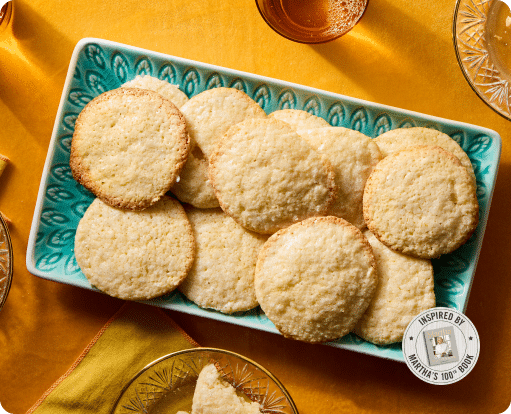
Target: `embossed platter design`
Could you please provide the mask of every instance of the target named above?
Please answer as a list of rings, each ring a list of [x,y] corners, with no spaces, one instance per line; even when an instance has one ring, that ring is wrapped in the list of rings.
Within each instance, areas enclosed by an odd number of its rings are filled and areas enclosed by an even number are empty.
[[[74,236],[78,222],[93,199],[92,195],[73,180],[69,166],[69,153],[75,120],[86,103],[104,91],[116,88],[139,74],[148,74],[178,85],[190,97],[204,90],[220,86],[235,87],[247,93],[268,113],[281,108],[303,109],[324,118],[333,126],[342,126],[357,130],[373,138],[391,129],[418,126],[435,128],[453,137],[469,155],[475,170],[478,187],[477,191],[480,208],[480,222],[474,234],[466,244],[454,252],[433,261],[435,273],[435,290],[438,306],[451,307],[463,312],[466,308],[485,229],[500,158],[501,138],[496,132],[480,127],[377,104],[299,85],[149,51],[99,39],[83,39],[76,46],[69,68],[43,173],[27,250],[27,267],[30,272],[43,278],[88,289],[93,289],[78,267],[74,255]],[[201,309],[176,292],[145,302],[152,305],[275,333],[279,332],[259,308],[233,315],[225,315],[215,311]],[[350,334],[328,345],[404,362],[400,344],[378,346],[365,342],[355,335]]]
[[[198,376],[203,367],[211,363],[215,364],[222,377],[232,385],[241,394],[258,403],[262,413],[273,414],[298,414],[297,409],[291,397],[283,385],[274,375],[258,364],[240,355],[228,351],[211,348],[196,348],[167,355],[151,363],[134,376],[124,388],[110,413],[114,414],[174,412],[178,410],[185,410],[190,411],[195,384]]]

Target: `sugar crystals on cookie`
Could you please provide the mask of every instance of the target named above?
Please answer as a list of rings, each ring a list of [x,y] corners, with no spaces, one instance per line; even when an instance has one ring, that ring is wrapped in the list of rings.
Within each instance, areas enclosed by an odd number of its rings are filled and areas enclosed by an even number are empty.
[[[126,209],[139,210],[146,208],[160,200],[176,181],[186,161],[190,148],[188,135],[184,118],[176,106],[153,91],[140,89],[120,88],[102,94],[89,102],[81,112],[76,122],[71,146],[70,165],[74,178],[96,196],[109,205]]]
[[[311,343],[330,341],[343,336],[350,332],[367,308],[374,294],[378,281],[375,259],[370,246],[360,230],[343,219],[332,216],[308,219],[279,231],[270,237],[261,250],[257,261],[255,283],[256,295],[261,307],[267,316],[284,336]]]
[[[367,341],[380,345],[385,345],[401,341],[408,325],[415,316],[428,309],[435,307],[436,301],[434,290],[434,278],[433,267],[429,259],[421,259],[395,252],[384,245],[371,233],[367,230],[363,233],[371,245],[376,262],[379,278],[379,282],[374,296],[369,306],[355,327],[354,332]]]
[[[421,258],[434,258],[453,251],[466,242],[475,230],[478,223],[479,211],[475,185],[467,170],[454,155],[437,146],[417,146],[407,148],[387,156],[376,165],[366,183],[363,198],[363,207],[364,217],[369,229],[382,243],[399,252]]]
[[[189,299],[201,307],[212,309],[228,314],[252,309],[258,305],[254,288],[254,280],[255,268],[258,254],[267,237],[247,230],[237,223],[220,209],[202,209],[187,207],[186,212],[192,226],[196,243],[196,258],[188,275],[178,289]]]
[[[251,119],[237,124],[230,128],[218,143],[210,159],[209,176],[222,209],[240,224],[250,230],[264,234],[271,234],[280,229],[309,217],[324,215],[337,195],[333,168],[327,160],[311,148],[287,123],[274,119]]]
[[[165,197],[156,204],[142,211],[124,210],[109,206],[96,198],[88,208],[79,223],[76,232],[74,252],[80,269],[92,285],[111,296],[129,300],[144,300],[153,298],[172,291],[183,281],[192,265],[195,255],[195,243],[191,226],[183,208],[178,201],[169,197]]]

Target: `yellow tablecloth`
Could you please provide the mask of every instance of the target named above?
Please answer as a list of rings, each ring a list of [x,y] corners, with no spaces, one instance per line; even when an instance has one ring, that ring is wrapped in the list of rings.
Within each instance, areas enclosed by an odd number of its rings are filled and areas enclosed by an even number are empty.
[[[9,413],[24,414],[69,367],[109,318],[120,308],[122,302],[100,294],[39,279],[26,271],[25,258],[28,236],[41,175],[71,53],[77,41],[84,37],[99,37],[160,52],[284,80],[407,109],[495,129],[503,138],[502,159],[487,228],[467,311],[481,338],[481,353],[475,369],[462,381],[445,387],[429,385],[414,377],[405,365],[334,348],[303,344],[272,334],[173,312],[171,317],[201,345],[224,348],[246,355],[272,371],[287,387],[302,414],[323,413],[503,413],[511,399],[511,303],[511,277],[508,263],[511,252],[511,224],[508,201],[511,193],[511,123],[490,110],[471,90],[456,63],[451,31],[454,1],[371,0],[363,18],[353,31],[337,41],[317,46],[300,45],[277,36],[259,17],[254,0],[199,0],[135,1],[76,0],[72,1],[15,0],[12,28],[0,34],[0,152],[12,160],[0,179],[0,208],[13,222],[11,228],[15,257],[14,279],[8,300],[0,315],[0,403]]]

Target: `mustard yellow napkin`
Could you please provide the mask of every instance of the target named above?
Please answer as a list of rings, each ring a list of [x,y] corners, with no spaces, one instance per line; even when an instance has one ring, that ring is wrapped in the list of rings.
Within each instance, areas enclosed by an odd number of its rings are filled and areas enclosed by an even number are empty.
[[[156,359],[169,353],[199,346],[171,318],[160,309],[137,303],[126,303],[104,326],[73,365],[39,400],[27,413],[44,414],[74,413],[79,414],[91,413],[98,414],[109,413],[123,388],[130,379],[141,369]]]

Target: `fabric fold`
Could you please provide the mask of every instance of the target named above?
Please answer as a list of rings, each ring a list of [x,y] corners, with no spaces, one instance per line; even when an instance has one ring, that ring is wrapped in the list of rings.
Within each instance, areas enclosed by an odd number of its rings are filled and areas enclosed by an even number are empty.
[[[67,372],[61,376],[25,414],[57,414],[66,413],[83,414],[90,413],[98,414],[109,413],[124,387],[131,378],[143,368],[154,360],[170,353],[200,346],[161,309],[134,302],[127,302],[121,308],[103,327],[91,341]]]

